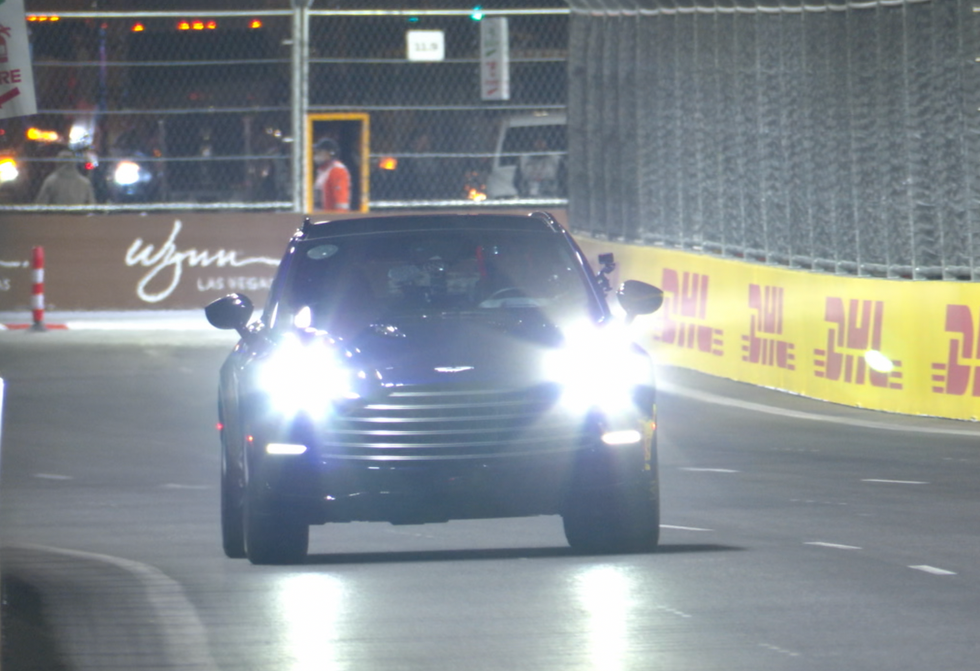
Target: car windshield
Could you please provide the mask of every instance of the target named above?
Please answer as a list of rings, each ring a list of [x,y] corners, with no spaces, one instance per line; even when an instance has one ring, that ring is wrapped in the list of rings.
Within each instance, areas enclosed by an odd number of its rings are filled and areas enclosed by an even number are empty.
[[[375,233],[314,240],[300,247],[278,312],[277,323],[310,326],[342,335],[379,321],[406,317],[472,315],[536,311],[553,323],[598,316],[596,301],[574,252],[553,233],[509,231],[455,231],[439,230],[404,233]]]

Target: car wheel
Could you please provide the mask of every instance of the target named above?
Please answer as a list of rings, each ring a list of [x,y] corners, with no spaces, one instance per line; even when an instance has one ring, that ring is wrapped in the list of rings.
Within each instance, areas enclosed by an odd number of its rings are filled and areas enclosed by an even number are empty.
[[[244,504],[244,543],[247,556],[251,564],[296,564],[304,561],[308,552],[309,528],[307,524],[295,521],[262,499],[261,495],[247,487]]]
[[[221,503],[221,525],[223,549],[227,557],[237,559],[246,558],[244,530],[244,503],[243,488],[240,477],[230,469],[226,449],[222,446],[222,467],[220,489]]]
[[[563,516],[564,531],[569,545],[576,550],[589,553],[634,552],[650,551],[656,548],[659,540],[659,490],[656,478],[650,478],[649,482],[634,486],[627,490],[591,493],[578,499],[569,505]]]

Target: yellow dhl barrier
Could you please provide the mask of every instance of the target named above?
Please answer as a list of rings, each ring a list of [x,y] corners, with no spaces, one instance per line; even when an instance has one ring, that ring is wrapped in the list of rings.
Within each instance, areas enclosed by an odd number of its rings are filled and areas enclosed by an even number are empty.
[[[653,247],[641,247],[581,238],[577,239],[592,263],[601,252],[615,252],[618,278],[642,280],[659,286],[665,293],[664,305],[656,315],[638,318],[634,324],[639,341],[651,349],[659,361],[765,387],[771,387],[837,403],[892,412],[972,420],[980,418],[980,283],[922,282],[845,277],[785,269]]]

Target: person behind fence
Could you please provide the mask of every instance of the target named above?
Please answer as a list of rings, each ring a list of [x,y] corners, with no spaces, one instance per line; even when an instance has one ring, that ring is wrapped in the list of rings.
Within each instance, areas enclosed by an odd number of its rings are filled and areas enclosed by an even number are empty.
[[[58,153],[57,158],[60,164],[43,182],[36,198],[36,203],[43,205],[91,205],[96,203],[93,187],[90,180],[79,172],[76,166],[77,158],[74,153],[68,150],[63,150]]]
[[[314,185],[314,209],[324,211],[350,211],[350,174],[347,168],[338,157],[340,152],[338,144],[332,138],[323,138],[314,145],[314,159],[317,169]]]
[[[425,155],[432,152],[432,142],[431,137],[426,131],[416,135],[411,144],[411,155],[404,160],[404,174],[406,194],[409,199],[415,199],[426,200],[448,195],[446,185],[442,183],[439,159]]]
[[[519,161],[516,184],[519,193],[523,196],[537,197],[546,196],[556,196],[558,192],[560,166],[561,160],[557,154],[549,152],[549,147],[546,139],[540,136],[535,138],[532,152],[521,156]]]

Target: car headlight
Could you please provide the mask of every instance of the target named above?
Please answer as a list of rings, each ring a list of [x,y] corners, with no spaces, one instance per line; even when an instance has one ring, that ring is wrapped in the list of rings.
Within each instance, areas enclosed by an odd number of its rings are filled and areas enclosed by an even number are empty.
[[[649,358],[635,347],[625,331],[614,326],[599,328],[589,326],[565,330],[565,345],[548,353],[546,360],[546,375],[562,386],[562,403],[571,409],[581,412],[597,409],[609,414],[615,414],[630,409],[634,402],[634,391],[639,386],[652,384],[653,377],[652,364]]]
[[[137,183],[140,179],[141,167],[136,163],[132,161],[120,161],[117,165],[113,174],[113,178],[115,183],[120,186],[130,186]]]
[[[344,366],[335,347],[321,339],[305,343],[291,333],[284,338],[279,348],[268,358],[259,363],[257,382],[261,390],[267,395],[272,409],[280,414],[291,415],[305,413],[315,417],[327,411],[333,402],[343,399],[359,398],[353,387],[354,377],[350,369]]]

